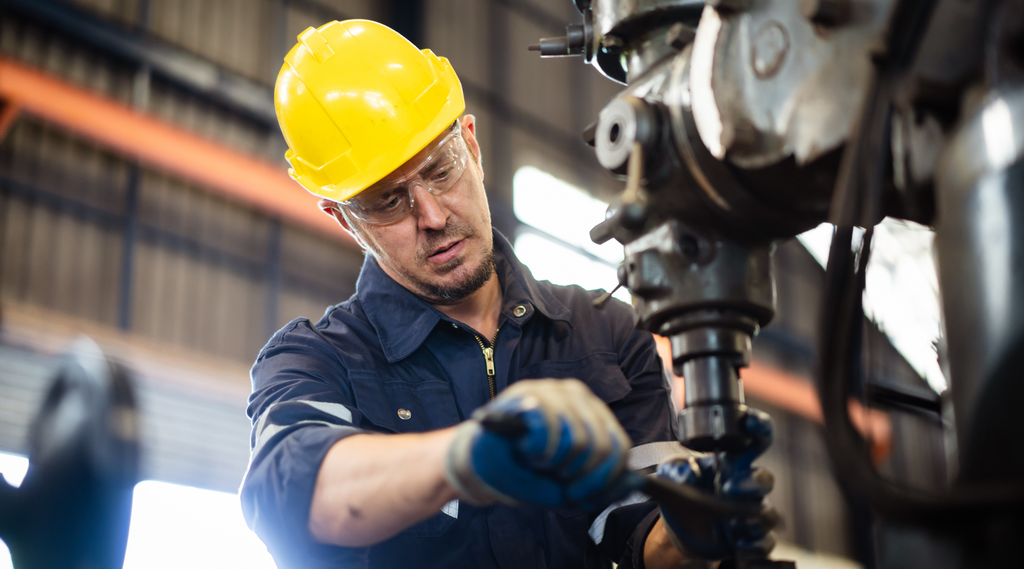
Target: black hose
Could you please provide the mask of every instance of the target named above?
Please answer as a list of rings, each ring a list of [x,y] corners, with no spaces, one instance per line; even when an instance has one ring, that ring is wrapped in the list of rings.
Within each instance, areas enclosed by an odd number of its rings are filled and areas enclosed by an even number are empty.
[[[862,298],[872,233],[870,229],[865,233],[856,270],[852,259],[853,227],[838,227],[833,238],[826,275],[826,286],[822,317],[822,341],[820,353],[819,388],[825,424],[826,445],[837,478],[851,492],[864,498],[875,511],[887,518],[923,522],[936,525],[993,510],[1005,510],[1024,503],[1024,485],[958,486],[947,493],[926,492],[895,483],[881,476],[872,465],[866,446],[850,420],[847,403],[861,355],[859,338],[863,316]]]
[[[879,59],[860,113],[858,125],[848,141],[837,182],[832,217],[837,226],[830,249],[821,317],[821,341],[819,352],[818,384],[825,423],[826,446],[837,478],[852,493],[864,498],[873,510],[888,518],[939,524],[954,518],[1024,503],[1024,487],[1017,485],[958,487],[946,493],[925,492],[894,483],[881,476],[872,465],[866,446],[850,420],[847,404],[854,378],[860,369],[863,313],[862,300],[867,262],[870,255],[872,230],[865,232],[857,263],[852,257],[853,225],[871,226],[879,220],[881,192],[887,160],[891,155],[888,144],[893,92],[909,69],[935,3],[931,0],[901,0],[895,8],[885,56]]]

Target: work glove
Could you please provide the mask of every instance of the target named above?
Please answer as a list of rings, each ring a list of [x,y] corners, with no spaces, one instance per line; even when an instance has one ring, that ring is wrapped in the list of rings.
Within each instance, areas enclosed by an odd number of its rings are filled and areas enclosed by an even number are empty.
[[[638,486],[639,479],[626,470],[626,455],[632,445],[630,439],[607,406],[580,381],[573,379],[546,379],[515,382],[489,404],[473,413],[472,418],[458,426],[446,459],[446,477],[462,499],[478,505],[500,502],[505,504],[595,510],[623,497]]]
[[[764,499],[773,487],[774,479],[770,472],[761,468],[752,469],[752,462],[770,446],[773,436],[772,421],[766,413],[750,409],[741,424],[752,439],[752,445],[735,457],[725,459],[711,455],[702,455],[669,461],[659,465],[656,475],[680,484],[685,484],[723,499],[751,503],[759,506],[759,514],[746,518],[724,518],[705,513],[672,512],[662,506],[661,514],[672,543],[685,554],[709,560],[719,560],[736,555],[756,557],[764,557],[776,545],[771,530],[778,522],[779,516]]]

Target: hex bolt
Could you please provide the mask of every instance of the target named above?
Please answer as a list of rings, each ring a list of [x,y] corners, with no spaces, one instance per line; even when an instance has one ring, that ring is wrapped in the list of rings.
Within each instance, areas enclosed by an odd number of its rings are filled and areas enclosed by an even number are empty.
[[[841,25],[849,21],[851,16],[851,4],[850,0],[801,0],[801,11],[802,15],[813,23],[825,26],[836,26]]]
[[[783,65],[789,50],[789,36],[784,26],[779,22],[771,20],[762,24],[753,35],[751,42],[751,62],[755,75],[761,79],[767,79],[775,75]]]
[[[695,31],[681,22],[677,22],[667,31],[665,38],[667,44],[677,50],[681,50],[687,45],[691,43],[695,37]]]

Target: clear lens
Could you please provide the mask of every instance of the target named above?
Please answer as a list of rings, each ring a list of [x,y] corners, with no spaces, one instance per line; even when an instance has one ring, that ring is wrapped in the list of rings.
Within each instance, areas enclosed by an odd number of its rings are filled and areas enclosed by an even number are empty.
[[[369,188],[350,200],[342,203],[357,219],[372,224],[385,224],[397,222],[412,212],[414,204],[412,192],[412,184],[420,183],[433,195],[439,195],[451,189],[461,177],[466,168],[468,151],[460,135],[462,130],[457,126],[442,141],[436,150],[429,155],[408,174],[397,180],[391,180],[382,185]]]

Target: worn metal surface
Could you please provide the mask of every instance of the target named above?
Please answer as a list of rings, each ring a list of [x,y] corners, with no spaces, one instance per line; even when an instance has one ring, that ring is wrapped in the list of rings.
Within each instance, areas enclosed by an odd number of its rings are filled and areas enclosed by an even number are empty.
[[[591,4],[594,16],[594,27],[600,36],[628,33],[628,28],[645,20],[658,19],[662,22],[671,21],[675,19],[685,19],[695,24],[696,17],[704,6],[704,0],[595,0]]]
[[[803,17],[798,1],[751,0],[743,11],[722,12],[706,7],[694,44],[690,73],[693,109],[701,139],[713,156],[745,168],[761,168],[793,155],[799,165],[806,164],[844,143],[852,128],[872,70],[871,55],[885,29],[892,1],[853,2],[848,22],[825,30]]]
[[[936,178],[938,199],[936,242],[948,348],[950,381],[958,429],[961,479],[969,481],[1000,479],[1013,480],[1024,478],[1024,445],[1006,423],[1024,397],[1024,384],[1017,375],[1024,365],[1024,192],[1024,89],[997,90],[957,132],[943,154]]]

